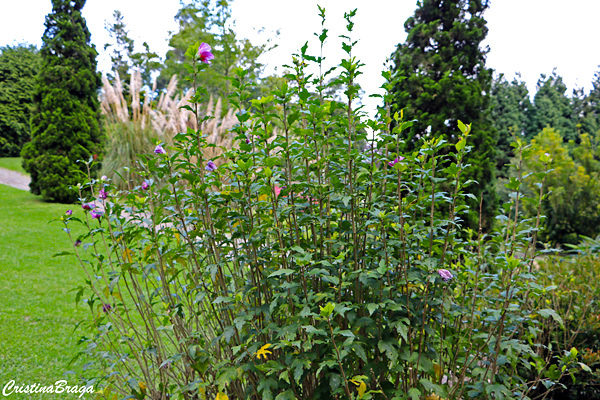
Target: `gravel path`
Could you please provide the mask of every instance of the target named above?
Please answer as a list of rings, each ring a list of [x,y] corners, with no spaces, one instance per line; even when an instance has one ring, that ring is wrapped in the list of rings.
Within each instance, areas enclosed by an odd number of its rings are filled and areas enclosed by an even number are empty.
[[[23,190],[29,190],[30,177],[17,172],[2,168],[0,168],[0,184],[4,184]]]

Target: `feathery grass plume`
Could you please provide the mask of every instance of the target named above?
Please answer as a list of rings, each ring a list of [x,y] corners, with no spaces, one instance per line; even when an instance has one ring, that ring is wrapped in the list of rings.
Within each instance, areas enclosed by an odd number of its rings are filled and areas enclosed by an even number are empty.
[[[151,90],[143,90],[140,71],[132,71],[130,79],[128,103],[125,98],[122,84],[117,73],[113,85],[103,76],[103,89],[100,97],[102,113],[105,117],[106,142],[105,147],[106,154],[101,173],[114,180],[119,187],[123,188],[142,182],[129,173],[136,161],[139,154],[151,152],[157,142],[164,142],[167,146],[172,145],[173,138],[177,133],[186,132],[188,128],[198,129],[194,113],[181,107],[188,104],[193,92],[188,91],[180,95],[177,91],[177,78],[174,74],[165,91],[157,94],[155,81]],[[202,112],[213,117],[202,124],[201,129],[206,136],[209,143],[217,145],[205,150],[204,159],[212,159],[223,153],[223,149],[232,149],[234,136],[230,131],[233,126],[238,123],[234,109],[229,109],[222,117],[223,107],[220,97],[216,101],[211,97]],[[218,166],[223,162],[217,161]]]

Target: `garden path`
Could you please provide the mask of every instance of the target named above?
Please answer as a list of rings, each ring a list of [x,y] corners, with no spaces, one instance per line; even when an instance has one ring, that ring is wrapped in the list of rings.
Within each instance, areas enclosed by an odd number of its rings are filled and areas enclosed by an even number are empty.
[[[7,170],[9,169],[0,168],[0,184],[4,184],[23,190],[29,190],[30,177],[27,176],[15,171]]]

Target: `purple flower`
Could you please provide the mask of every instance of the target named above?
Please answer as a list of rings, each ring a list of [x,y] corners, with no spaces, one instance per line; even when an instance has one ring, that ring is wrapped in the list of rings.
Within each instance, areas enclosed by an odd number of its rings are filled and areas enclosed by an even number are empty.
[[[109,304],[105,304],[107,303],[103,304],[102,308],[103,312],[107,313],[111,311],[112,310],[112,306]]]
[[[82,244],[81,240],[77,239],[74,243],[75,248],[76,247],[78,247]]]
[[[212,161],[208,161],[208,162],[205,168],[208,171],[215,171],[217,168],[216,164]]]
[[[66,211],[65,214],[65,215],[70,216],[72,215],[73,211],[70,209]]]
[[[246,144],[250,144],[251,142],[251,140],[248,136],[245,140]]]
[[[141,185],[141,188],[144,190],[148,190],[150,186],[150,184],[145,180],[144,180]]]
[[[100,189],[99,192],[99,198],[104,200],[104,198],[105,200],[108,196],[105,190],[104,189]]]
[[[155,147],[154,152],[156,154],[166,154],[166,152],[164,148],[163,148],[160,144]]]
[[[453,278],[453,276],[451,272],[445,269],[438,269],[437,272],[440,276],[444,282],[447,282]]]
[[[206,43],[201,43],[198,49],[197,55],[202,63],[210,64],[210,60],[214,59],[214,56],[211,51],[211,46]]]
[[[90,214],[90,216],[94,219],[98,219],[98,220],[102,217],[103,213],[99,211],[92,210]]]
[[[94,203],[83,203],[82,206],[83,209],[86,210],[91,210],[96,207]]]
[[[392,167],[401,161],[405,159],[404,158],[403,156],[398,156],[400,157],[396,157],[393,161],[388,162],[388,164],[391,168]]]

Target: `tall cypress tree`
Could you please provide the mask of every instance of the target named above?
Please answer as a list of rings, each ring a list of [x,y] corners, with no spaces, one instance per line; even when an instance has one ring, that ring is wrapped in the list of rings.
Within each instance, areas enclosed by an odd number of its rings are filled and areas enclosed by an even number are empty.
[[[30,173],[32,180],[30,186],[32,193],[41,195],[45,201],[72,202],[77,199],[77,192],[73,187],[86,179],[86,166],[81,162],[100,152],[101,133],[99,122],[99,105],[97,95],[101,82],[100,77],[96,70],[96,50],[90,43],[90,33],[81,12],[86,0],[52,0],[53,10],[46,18],[41,52],[42,62],[34,92],[34,107],[31,120],[32,140],[24,148],[22,152],[24,168]]]
[[[466,161],[472,165],[466,172],[466,177],[477,181],[478,185],[470,187],[469,191],[477,196],[484,196],[484,224],[489,225],[496,206],[496,198],[494,187],[495,152],[496,134],[486,113],[492,77],[491,70],[485,67],[486,50],[480,46],[487,34],[486,22],[482,14],[488,7],[488,0],[420,0],[415,14],[406,21],[405,29],[408,34],[406,41],[398,45],[391,58],[395,84],[393,90],[393,106],[398,110],[403,108],[405,117],[417,120],[410,130],[405,133],[404,150],[410,151],[416,148],[424,138],[444,135],[451,143],[458,139],[457,120],[472,124],[470,143],[474,147]],[[470,226],[476,226],[476,215],[472,215]]]

